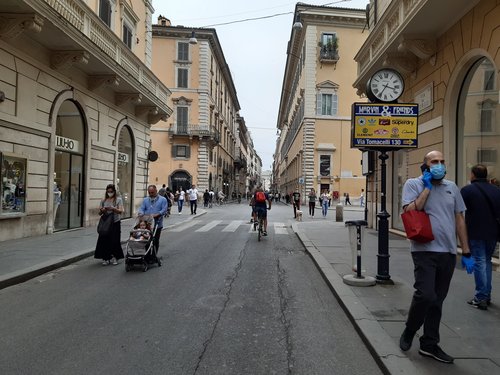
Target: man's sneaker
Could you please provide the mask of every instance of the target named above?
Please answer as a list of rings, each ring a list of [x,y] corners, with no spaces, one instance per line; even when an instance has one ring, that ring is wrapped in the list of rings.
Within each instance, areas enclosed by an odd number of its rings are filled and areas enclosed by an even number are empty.
[[[411,348],[413,339],[415,335],[416,332],[411,331],[407,328],[405,328],[400,338],[400,346],[401,350],[406,351],[407,351]]]
[[[111,263],[114,265],[118,265],[118,260],[117,262],[116,258],[113,257],[111,260]]]
[[[487,310],[488,303],[487,300],[485,300],[479,301],[474,298],[466,302],[473,307],[477,308],[481,310]]]
[[[259,223],[255,222],[254,221],[253,230],[256,231],[258,224]]]
[[[263,231],[262,235],[263,233],[263,236],[267,236],[268,235],[266,231]]]
[[[454,358],[445,353],[438,345],[428,348],[420,348],[419,353],[424,356],[427,356],[433,358],[438,361],[445,363],[450,363],[450,364],[454,362]]]

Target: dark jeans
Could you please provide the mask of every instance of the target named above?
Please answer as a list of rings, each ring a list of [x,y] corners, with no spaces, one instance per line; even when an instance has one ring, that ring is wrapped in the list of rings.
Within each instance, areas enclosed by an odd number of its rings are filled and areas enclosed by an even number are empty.
[[[315,206],[315,202],[309,202],[309,215],[314,216]]]
[[[190,200],[190,204],[191,214],[196,214],[197,206],[197,200]]]
[[[412,252],[412,256],[414,264],[415,289],[406,324],[408,329],[416,332],[423,324],[424,328],[423,336],[419,339],[421,348],[428,348],[438,344],[440,340],[439,331],[439,327],[441,319],[443,302],[447,295],[456,262],[456,255],[449,253],[423,252]]]

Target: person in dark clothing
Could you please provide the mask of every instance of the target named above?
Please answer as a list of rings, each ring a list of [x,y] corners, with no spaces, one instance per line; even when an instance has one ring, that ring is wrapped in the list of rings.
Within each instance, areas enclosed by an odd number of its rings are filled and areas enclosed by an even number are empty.
[[[204,203],[204,207],[207,208],[209,204],[210,198],[210,194],[208,190],[209,189],[206,189],[203,195]]]
[[[469,245],[474,261],[475,294],[473,298],[466,303],[482,310],[486,310],[491,301],[492,275],[492,256],[495,249],[497,240],[500,236],[500,229],[496,218],[500,218],[500,189],[494,185],[489,183],[487,179],[488,172],[486,166],[479,164],[472,167],[470,180],[471,184],[466,186],[461,189],[461,193],[467,208],[465,219],[468,232]]]
[[[346,193],[345,198],[345,205],[352,205],[350,201],[350,198],[349,193]]]
[[[300,210],[300,203],[301,195],[298,189],[297,188],[293,194],[292,193],[292,197],[293,203],[292,201],[294,212],[294,218],[298,217],[297,216],[297,210],[301,211]]]

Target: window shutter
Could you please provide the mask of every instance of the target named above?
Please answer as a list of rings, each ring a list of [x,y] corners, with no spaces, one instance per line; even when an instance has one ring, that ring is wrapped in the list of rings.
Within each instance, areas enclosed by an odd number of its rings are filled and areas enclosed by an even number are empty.
[[[177,146],[175,145],[173,145],[171,151],[172,155],[171,153],[172,158],[175,158],[177,153]]]
[[[316,110],[317,115],[321,115],[322,113],[322,94],[323,93],[319,92],[317,94],[317,112]]]
[[[332,96],[332,101],[331,114],[333,115],[337,115],[338,111],[338,97],[336,93],[333,93]]]
[[[190,158],[190,146],[186,146],[186,158]]]

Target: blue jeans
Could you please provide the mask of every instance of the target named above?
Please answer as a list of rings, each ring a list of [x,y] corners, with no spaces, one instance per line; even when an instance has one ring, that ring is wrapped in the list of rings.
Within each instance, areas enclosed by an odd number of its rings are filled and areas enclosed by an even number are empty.
[[[496,246],[496,240],[469,240],[469,244],[470,250],[475,262],[474,268],[475,290],[475,300],[481,301],[490,299],[491,293],[492,267],[491,258]]]
[[[178,205],[178,212],[181,212],[183,207],[184,200],[180,200],[180,198],[177,203]]]
[[[327,217],[328,207],[328,201],[326,200],[325,199],[322,203],[322,212],[323,216]]]

